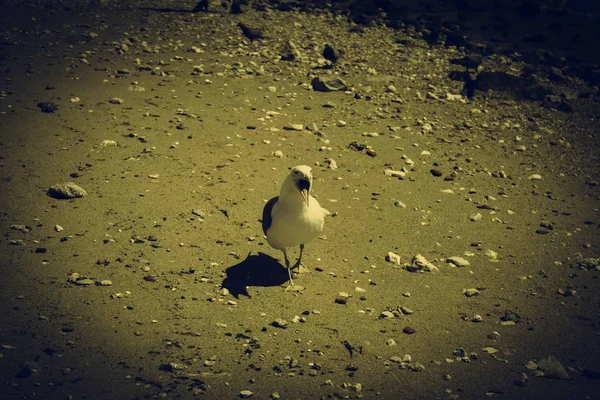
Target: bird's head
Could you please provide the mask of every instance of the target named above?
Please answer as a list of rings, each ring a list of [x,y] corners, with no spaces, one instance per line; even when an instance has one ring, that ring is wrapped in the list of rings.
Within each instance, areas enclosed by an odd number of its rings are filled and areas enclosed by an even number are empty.
[[[285,188],[293,193],[297,193],[301,195],[303,200],[307,205],[309,204],[310,194],[312,186],[313,177],[312,176],[312,169],[308,166],[304,165],[300,165],[292,168],[285,181],[284,180],[283,188]]]

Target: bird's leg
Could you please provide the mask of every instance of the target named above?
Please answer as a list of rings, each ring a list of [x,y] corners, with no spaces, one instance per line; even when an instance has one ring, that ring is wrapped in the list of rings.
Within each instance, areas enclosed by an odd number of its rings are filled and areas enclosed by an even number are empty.
[[[297,268],[298,269],[298,273],[306,273],[310,271],[305,267],[303,266],[301,262],[304,248],[304,244],[301,244],[300,247],[300,253],[299,257],[297,261],[292,268],[295,269]]]
[[[294,284],[291,271],[289,260],[286,253],[285,249],[281,251],[283,252],[286,266],[289,276],[289,280],[290,284],[286,287],[285,291],[300,291],[304,288],[302,287]]]

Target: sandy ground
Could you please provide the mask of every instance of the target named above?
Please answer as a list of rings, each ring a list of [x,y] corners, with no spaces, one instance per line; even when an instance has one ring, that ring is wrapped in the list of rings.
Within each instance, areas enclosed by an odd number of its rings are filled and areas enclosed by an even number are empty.
[[[427,44],[417,32],[374,26],[355,33],[345,18],[325,11],[308,13],[247,9],[242,15],[231,15],[218,7],[211,13],[177,12],[194,6],[193,2],[153,2],[140,7],[117,7],[107,2],[65,8],[46,3],[34,8],[2,7],[0,131],[0,266],[0,397],[10,399],[258,398],[561,399],[598,398],[600,367],[600,303],[597,259],[582,267],[580,259],[600,257],[598,168],[599,108],[596,88],[572,73],[561,83],[549,82],[547,69],[527,62],[517,54],[488,54],[480,70],[519,76],[526,67],[558,94],[567,93],[574,112],[565,112],[514,96],[511,90],[477,91],[472,100],[460,96],[463,82],[449,78],[462,69],[447,60],[465,55],[459,49]],[[301,164],[312,166],[315,180],[314,194],[330,212],[323,236],[306,246],[304,263],[310,272],[294,279],[306,289],[299,293],[283,292],[287,281],[281,253],[267,246],[259,222],[265,201],[277,194],[289,167]],[[88,193],[84,197],[59,201],[46,193],[51,185],[72,181]],[[309,86],[314,76],[342,77],[349,91],[318,93]],[[325,42],[346,50],[343,58],[330,70],[319,58]],[[237,26],[238,21],[264,28],[267,38],[250,43]],[[293,62],[278,60],[288,39],[295,43],[303,57]],[[410,272],[410,264],[417,253],[438,268],[431,272]],[[51,101],[58,109],[45,114],[37,104]],[[370,146],[372,155],[348,145],[354,142]],[[467,267],[446,262],[450,256],[467,260]],[[387,176],[385,170],[403,171],[404,179]],[[386,260],[389,251],[402,257],[399,264]]]

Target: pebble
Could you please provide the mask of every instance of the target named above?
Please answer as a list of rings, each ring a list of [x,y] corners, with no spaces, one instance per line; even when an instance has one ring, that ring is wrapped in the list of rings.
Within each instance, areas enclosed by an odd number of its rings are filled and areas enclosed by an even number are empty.
[[[58,199],[69,199],[85,197],[87,193],[84,189],[72,182],[67,182],[53,185],[48,188],[47,194],[51,197]]]
[[[528,177],[529,180],[542,180],[542,176],[539,174],[533,174]]]
[[[454,256],[446,259],[446,262],[454,265],[457,267],[466,267],[470,265],[470,262],[465,259],[461,257],[455,256]]]
[[[418,254],[414,256],[410,265],[406,266],[406,269],[411,272],[423,271],[430,272],[439,272],[439,268],[433,264],[429,262],[422,255]]]
[[[483,320],[482,316],[478,314],[476,315],[474,315],[472,319],[472,322],[482,322]]]
[[[326,92],[339,91],[344,91],[348,90],[348,86],[341,78],[335,77],[328,77],[324,76],[322,77],[316,77],[311,81],[311,85],[314,91]]]
[[[31,231],[31,227],[25,225],[15,224],[14,224],[10,226],[11,227],[9,228],[22,233],[28,233]]]
[[[346,304],[349,302],[350,298],[349,294],[346,292],[338,292],[337,296],[335,300],[335,303],[340,304]]]
[[[404,179],[404,178],[406,175],[406,173],[402,171],[395,170],[389,169],[385,169],[384,172],[385,176],[394,177],[400,179]]]
[[[570,379],[569,375],[563,365],[553,356],[551,355],[545,358],[544,358],[537,363],[539,369],[543,371],[545,377],[559,379]]]
[[[416,333],[416,329],[407,326],[403,328],[403,333],[408,334],[412,334]]]
[[[475,222],[482,220],[482,216],[481,213],[474,213],[469,215],[469,220]]]
[[[334,170],[338,168],[336,161],[330,158],[326,158],[324,161],[328,166],[329,169],[333,169]]]
[[[244,390],[240,391],[240,397],[243,398],[249,398],[253,396],[253,392],[249,390]]]
[[[473,288],[468,288],[470,289],[464,289],[463,292],[467,297],[472,297],[480,294],[480,293],[477,289]]]
[[[47,113],[52,113],[57,110],[58,110],[58,106],[55,103],[51,102],[41,102],[36,105],[41,109],[42,112]]]
[[[538,366],[536,362],[532,361],[529,361],[524,365],[526,369],[533,371],[538,369]]]
[[[54,228],[56,232],[61,232],[65,229],[63,227],[57,224]]]
[[[109,286],[113,285],[113,282],[110,280],[101,280],[99,283],[100,286]]]
[[[286,329],[288,324],[289,323],[285,320],[281,318],[277,318],[270,324],[273,326],[277,328]]]
[[[395,316],[392,312],[388,311],[384,311],[380,314],[379,319],[387,319],[394,318]]]
[[[390,338],[386,340],[386,345],[391,347],[392,346],[396,346],[397,344],[393,338]]]
[[[498,256],[498,253],[495,251],[489,249],[484,252],[484,255],[490,258],[496,260]]]
[[[289,124],[283,128],[286,130],[301,131],[305,130],[304,129],[304,125],[302,124]]]
[[[397,254],[392,252],[388,252],[386,256],[385,255],[385,260],[391,263],[393,263],[397,265],[400,265],[401,261],[401,256]]]
[[[409,315],[413,314],[413,310],[409,308],[404,306],[400,306],[399,309],[401,313],[405,315]]]
[[[124,102],[124,100],[120,98],[114,97],[109,100],[109,103],[114,104],[123,104]]]
[[[272,153],[275,158],[283,158],[284,156],[283,152],[281,150],[277,150]]]

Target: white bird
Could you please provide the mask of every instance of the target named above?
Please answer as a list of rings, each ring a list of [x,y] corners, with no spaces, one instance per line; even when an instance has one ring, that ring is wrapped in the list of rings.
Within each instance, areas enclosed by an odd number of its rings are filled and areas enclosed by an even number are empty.
[[[300,268],[305,244],[319,236],[323,230],[324,224],[324,218],[329,212],[321,207],[316,199],[310,194],[313,184],[312,169],[304,164],[292,168],[282,185],[279,196],[273,198],[268,201],[263,210],[262,225],[263,231],[270,246],[283,252],[290,279],[290,284],[285,290],[302,290],[301,286],[296,286],[293,282],[289,260],[285,249],[300,245],[300,253],[298,261],[292,268]]]

